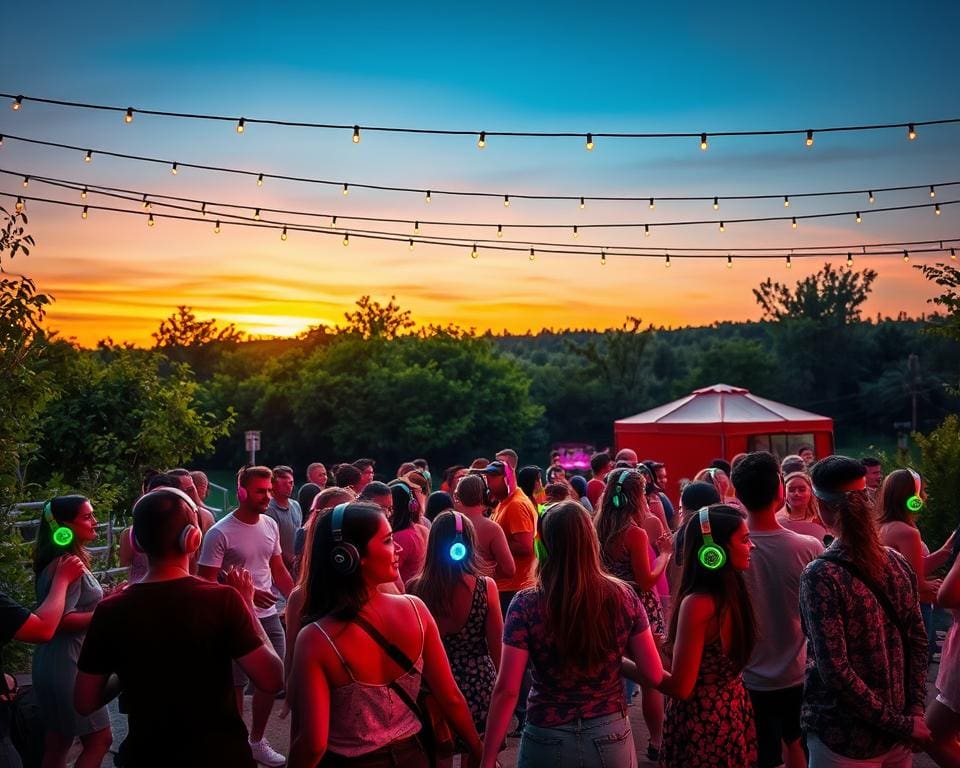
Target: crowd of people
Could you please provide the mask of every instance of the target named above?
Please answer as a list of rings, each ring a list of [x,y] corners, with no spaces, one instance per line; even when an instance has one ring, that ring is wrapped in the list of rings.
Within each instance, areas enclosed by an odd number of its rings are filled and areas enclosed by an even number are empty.
[[[45,725],[43,768],[65,768],[68,751],[80,740],[79,768],[100,767],[113,741],[106,704],[116,697],[130,727],[114,758],[118,766],[352,766],[364,768],[450,766],[458,753],[463,765],[495,768],[508,736],[519,736],[519,767],[636,766],[638,750],[663,767],[910,766],[913,752],[924,749],[942,766],[960,766],[960,642],[954,625],[945,641],[934,702],[925,709],[932,608],[938,604],[960,618],[960,573],[953,536],[933,551],[922,540],[915,518],[926,499],[923,478],[912,468],[895,469],[884,478],[879,460],[829,456],[817,461],[807,447],[781,460],[763,451],[714,460],[669,499],[668,467],[627,450],[594,454],[589,478],[521,462],[513,449],[447,469],[437,484],[425,459],[404,462],[395,473],[379,473],[372,458],[334,465],[310,464],[299,490],[291,466],[245,466],[237,473],[237,507],[218,520],[205,504],[207,476],[182,469],[148,473],[119,547],[130,580],[107,597],[91,571],[87,546],[97,537],[94,509],[82,495],[53,498],[42,509],[33,566],[39,606],[32,613],[0,594],[0,640],[34,642],[33,681]],[[290,723],[289,755],[279,753],[264,735],[278,705]],[[637,696],[650,741],[635,745],[628,709]],[[19,766],[6,721],[0,731],[0,765]],[[4,674],[4,701],[15,695],[13,678]],[[242,721],[246,693],[250,696],[250,728]]]

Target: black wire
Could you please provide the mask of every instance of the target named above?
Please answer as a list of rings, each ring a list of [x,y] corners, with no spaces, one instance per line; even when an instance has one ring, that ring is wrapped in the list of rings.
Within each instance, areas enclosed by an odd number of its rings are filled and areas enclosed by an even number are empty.
[[[258,124],[291,127],[361,131],[428,135],[483,136],[557,138],[571,137],[584,138],[589,135],[595,138],[699,138],[704,135],[708,137],[803,135],[808,133],[853,132],[960,123],[960,118],[948,118],[924,121],[912,121],[897,123],[854,125],[795,129],[728,131],[658,132],[561,131],[469,130],[437,129],[330,123],[319,123],[269,118],[248,118],[244,116],[232,116],[179,112],[77,102],[0,92],[0,97],[16,99],[21,103],[31,102],[82,109],[178,118],[238,123],[242,118],[245,125]]]
[[[402,234],[348,229],[336,229],[240,219],[235,219],[218,224],[268,229],[341,236],[348,235],[355,238],[403,243],[446,246],[463,248],[465,243],[479,245],[480,241],[418,236],[410,237]],[[746,253],[749,249],[728,250],[722,255],[705,252],[713,249],[702,249],[703,253],[670,253],[671,258],[684,259],[720,259],[729,257],[750,260],[781,259],[788,255],[797,258],[844,256],[856,248],[863,249],[857,256],[902,255],[903,249],[884,251],[865,250],[876,246],[858,245],[831,252],[798,253],[791,249],[767,249],[781,252],[760,254]],[[128,214],[139,216],[210,224],[211,218],[181,215],[94,205],[25,195],[0,190],[0,196],[17,198],[25,202],[35,202],[98,211]],[[620,247],[587,246],[578,249],[557,244],[537,249],[543,254],[603,256],[623,256],[660,259],[666,256],[665,249],[657,248],[657,252],[643,251],[626,252]],[[494,243],[484,246],[485,250],[526,253],[532,248],[530,244],[521,245]],[[933,248],[908,248],[911,254],[944,253],[943,243],[960,242],[959,236],[930,242],[938,242],[942,247]],[[883,245],[912,245],[916,240],[903,243]]]
[[[420,195],[498,198],[508,197],[519,200],[575,201],[594,202],[640,202],[652,200],[663,202],[692,201],[711,201],[715,198],[721,201],[819,197],[905,191],[960,185],[960,181],[951,181],[891,187],[878,187],[849,190],[779,194],[678,196],[661,197],[654,195],[618,196],[559,195],[489,192],[469,190],[454,190],[402,187],[293,176],[202,164],[130,154],[28,138],[4,133],[0,138],[31,144],[136,161],[171,166],[176,163],[179,169],[188,168],[268,179],[341,187],[345,184],[350,188],[392,192],[413,193]]]

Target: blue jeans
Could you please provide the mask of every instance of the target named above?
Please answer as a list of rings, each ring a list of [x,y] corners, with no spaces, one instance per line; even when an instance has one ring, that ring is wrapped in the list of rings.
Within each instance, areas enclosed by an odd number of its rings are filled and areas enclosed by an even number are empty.
[[[575,721],[551,728],[544,728],[527,723],[522,733],[517,768],[636,768],[637,763],[636,752],[629,719],[623,711],[608,715]]]

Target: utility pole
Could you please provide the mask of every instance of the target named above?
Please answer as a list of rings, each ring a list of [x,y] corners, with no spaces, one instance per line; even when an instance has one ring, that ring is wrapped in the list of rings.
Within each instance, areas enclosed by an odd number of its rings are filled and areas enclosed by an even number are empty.
[[[909,383],[912,403],[912,432],[916,432],[918,428],[917,409],[917,394],[919,379],[919,361],[918,357],[915,353],[911,353],[908,358]]]

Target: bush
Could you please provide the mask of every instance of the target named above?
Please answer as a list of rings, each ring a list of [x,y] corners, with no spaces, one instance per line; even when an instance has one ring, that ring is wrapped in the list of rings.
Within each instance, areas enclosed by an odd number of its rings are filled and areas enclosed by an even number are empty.
[[[920,470],[923,476],[928,499],[919,516],[918,524],[922,531],[924,540],[933,546],[943,542],[960,522],[956,503],[960,496],[960,416],[951,414],[935,429],[927,435],[915,434],[914,438],[921,451]]]

